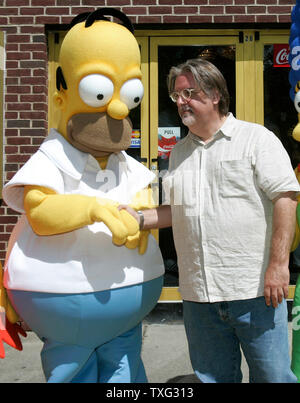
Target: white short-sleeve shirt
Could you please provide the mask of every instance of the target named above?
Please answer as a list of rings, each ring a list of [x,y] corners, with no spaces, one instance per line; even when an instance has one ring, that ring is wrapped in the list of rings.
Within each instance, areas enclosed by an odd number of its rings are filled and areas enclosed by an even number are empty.
[[[154,176],[148,169],[124,152],[113,154],[109,157],[106,169],[102,170],[93,156],[78,150],[68,143],[56,130],[52,129],[39,149],[3,189],[3,197],[8,206],[23,214],[13,231],[9,244],[5,268],[4,284],[6,288],[33,291],[61,293],[78,293],[98,291],[141,283],[161,276],[164,272],[163,260],[156,240],[150,234],[147,251],[141,256],[136,249],[130,249],[113,245],[110,230],[102,223],[97,223],[63,234],[48,236],[38,236],[32,230],[24,213],[23,199],[24,185],[46,186],[59,194],[81,194],[105,198],[129,205],[137,192],[148,186]]]
[[[175,146],[171,154],[169,172],[163,180],[164,192],[164,204],[170,204],[172,209],[172,220],[174,239],[178,258],[180,291],[183,299],[200,302],[211,302],[254,298],[263,295],[265,270],[268,264],[272,229],[273,199],[282,192],[293,191],[299,192],[300,188],[287,153],[278,138],[263,126],[238,120],[230,113],[225,122],[210,142],[205,143],[198,137],[190,133]]]

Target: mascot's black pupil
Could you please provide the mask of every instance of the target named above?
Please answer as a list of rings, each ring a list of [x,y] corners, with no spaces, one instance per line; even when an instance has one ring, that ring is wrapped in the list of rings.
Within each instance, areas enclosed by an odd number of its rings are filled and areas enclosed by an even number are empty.
[[[135,103],[139,102],[140,98],[139,97],[135,97],[134,100]]]
[[[104,98],[103,94],[98,94],[97,97],[98,100],[102,100]]]
[[[298,106],[300,109],[300,102],[298,102]]]

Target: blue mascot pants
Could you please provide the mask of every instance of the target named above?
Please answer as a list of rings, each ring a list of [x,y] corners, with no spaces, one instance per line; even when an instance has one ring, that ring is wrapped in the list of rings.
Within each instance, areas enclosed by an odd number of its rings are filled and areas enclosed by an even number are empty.
[[[93,293],[73,294],[54,294],[12,290],[8,290],[9,297],[18,313],[44,343],[41,355],[43,369],[47,382],[64,383],[62,382],[93,383],[99,382],[108,383],[148,382],[141,358],[142,332],[141,321],[154,307],[161,293],[163,276],[147,282],[122,288],[102,291]]]

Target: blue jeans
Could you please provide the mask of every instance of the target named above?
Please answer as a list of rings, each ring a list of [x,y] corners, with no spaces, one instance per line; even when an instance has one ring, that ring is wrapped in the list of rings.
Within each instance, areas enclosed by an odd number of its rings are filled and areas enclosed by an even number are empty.
[[[266,305],[263,297],[253,299],[212,303],[200,303],[187,301],[183,302],[184,321],[189,347],[191,362],[196,375],[203,383],[238,383],[242,382],[241,361],[241,347],[249,367],[249,381],[259,383],[292,383],[298,381],[290,368],[287,315],[287,305],[285,300],[275,309]]]

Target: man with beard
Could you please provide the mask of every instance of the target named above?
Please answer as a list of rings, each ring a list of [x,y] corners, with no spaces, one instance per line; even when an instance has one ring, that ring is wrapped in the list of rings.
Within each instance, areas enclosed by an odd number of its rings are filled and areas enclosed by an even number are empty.
[[[131,210],[143,229],[173,227],[174,240],[178,257],[180,291],[183,299],[184,319],[191,360],[195,373],[202,382],[242,382],[240,346],[248,362],[250,373],[250,382],[297,382],[290,368],[287,323],[287,300],[289,281],[289,253],[295,230],[296,197],[299,187],[287,153],[276,136],[263,126],[238,120],[229,112],[229,97],[225,79],[215,66],[203,59],[193,59],[171,69],[168,79],[169,96],[177,105],[182,122],[190,129],[188,135],[176,144],[171,154],[168,174],[163,181],[165,196],[164,205],[137,213]]]

